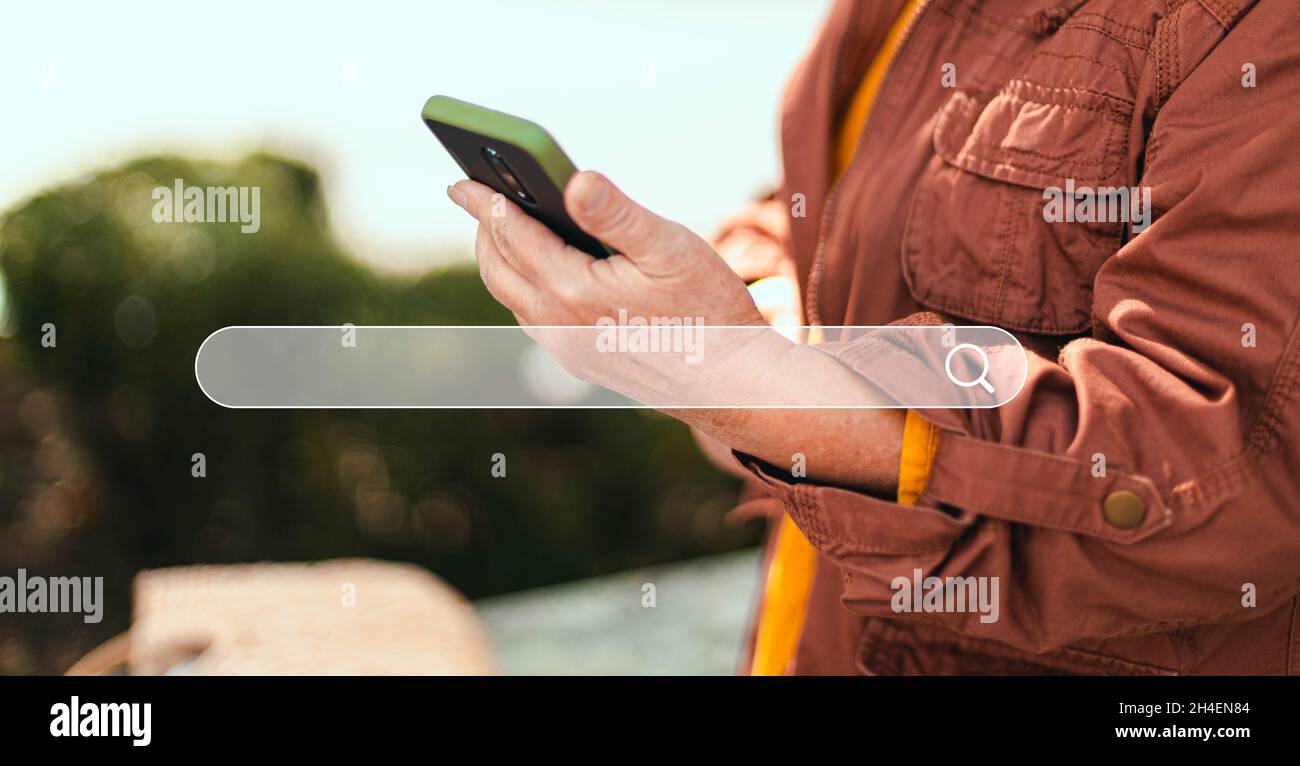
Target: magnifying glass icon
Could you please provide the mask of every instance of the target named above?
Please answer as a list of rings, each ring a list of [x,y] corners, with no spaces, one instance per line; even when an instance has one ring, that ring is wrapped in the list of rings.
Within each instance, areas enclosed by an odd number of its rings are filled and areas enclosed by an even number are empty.
[[[994,387],[985,379],[989,372],[989,359],[986,352],[981,347],[971,343],[961,343],[953,347],[949,352],[945,360],[945,371],[951,382],[960,387],[967,388],[978,385],[985,389],[989,394],[994,394]],[[951,364],[955,354],[964,349],[970,349],[975,351],[982,360],[982,368],[980,373],[974,380],[968,381],[959,379],[955,376],[951,368]]]

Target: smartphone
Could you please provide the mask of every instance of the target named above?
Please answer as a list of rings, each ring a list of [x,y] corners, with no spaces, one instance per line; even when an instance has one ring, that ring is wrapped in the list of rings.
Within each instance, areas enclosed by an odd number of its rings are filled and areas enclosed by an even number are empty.
[[[435,95],[427,101],[421,113],[424,122],[469,178],[490,187],[518,205],[527,213],[544,224],[570,245],[595,257],[606,257],[614,252],[584,231],[569,217],[564,204],[564,188],[577,169],[548,132],[533,122],[446,96]]]

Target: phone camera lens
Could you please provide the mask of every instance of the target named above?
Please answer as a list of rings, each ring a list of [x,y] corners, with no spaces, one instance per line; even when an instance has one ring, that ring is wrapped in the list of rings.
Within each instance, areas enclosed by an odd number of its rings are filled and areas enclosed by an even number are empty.
[[[491,147],[483,147],[482,153],[495,173],[512,195],[531,205],[535,205],[537,201],[526,191],[522,183],[511,169],[499,152]]]

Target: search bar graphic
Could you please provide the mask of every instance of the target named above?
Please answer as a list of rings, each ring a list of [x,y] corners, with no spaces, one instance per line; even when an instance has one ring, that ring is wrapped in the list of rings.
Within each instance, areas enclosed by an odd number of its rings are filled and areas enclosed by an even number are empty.
[[[212,333],[196,351],[195,378],[207,398],[224,407],[242,409],[392,409],[769,408],[993,408],[1011,401],[1024,385],[1028,360],[1020,343],[1007,331],[988,326],[717,327],[659,317],[646,320],[621,318],[595,327],[445,326],[231,326]]]

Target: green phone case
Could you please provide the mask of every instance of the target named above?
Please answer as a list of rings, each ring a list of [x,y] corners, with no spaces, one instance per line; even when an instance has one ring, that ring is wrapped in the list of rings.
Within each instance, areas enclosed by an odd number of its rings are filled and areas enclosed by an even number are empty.
[[[569,244],[597,257],[605,257],[613,252],[582,229],[570,218],[564,205],[563,190],[576,168],[548,132],[531,121],[437,94],[427,101],[422,111],[424,122],[469,177],[500,192],[530,215],[542,222]]]

